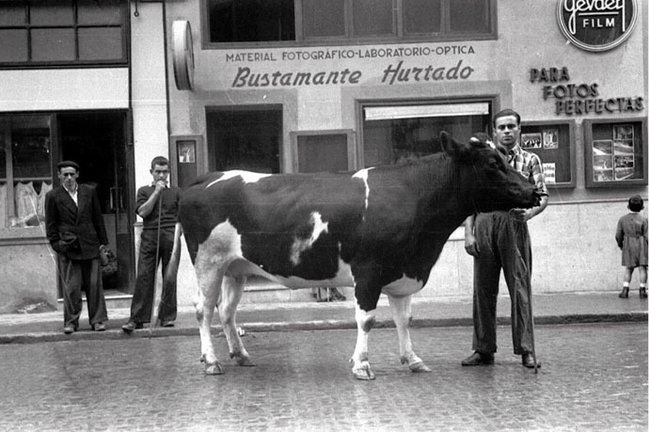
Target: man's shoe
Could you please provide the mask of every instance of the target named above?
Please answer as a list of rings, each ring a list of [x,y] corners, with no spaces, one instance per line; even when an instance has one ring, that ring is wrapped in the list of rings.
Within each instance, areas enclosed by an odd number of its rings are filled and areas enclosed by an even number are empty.
[[[98,322],[92,326],[94,331],[105,331],[106,329],[106,327],[104,323],[102,322]]]
[[[142,329],[144,324],[140,323],[136,323],[132,321],[129,321],[121,327],[124,332],[128,334],[132,332],[136,329]]]
[[[162,321],[161,323],[161,327],[174,327],[175,323],[173,320],[169,320],[171,321]]]
[[[535,366],[534,362],[534,358],[531,353],[526,353],[522,355],[522,365],[527,368],[534,368]],[[539,368],[541,367],[541,363],[537,361],[536,363],[536,367]]]
[[[494,354],[482,353],[476,351],[470,356],[465,359],[461,362],[462,366],[472,366],[485,365],[489,365],[494,363]]]
[[[76,331],[76,327],[72,325],[65,325],[63,331],[66,334],[71,334]]]
[[[618,297],[621,298],[628,298],[629,290],[629,288],[627,287],[623,287],[622,291],[619,293]]]
[[[647,295],[646,287],[645,289],[644,287],[639,289],[639,297],[641,298],[645,298],[649,297]]]

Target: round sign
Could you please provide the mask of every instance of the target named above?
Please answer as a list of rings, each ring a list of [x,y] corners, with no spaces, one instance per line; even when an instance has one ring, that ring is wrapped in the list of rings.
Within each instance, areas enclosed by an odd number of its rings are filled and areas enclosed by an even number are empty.
[[[175,20],[172,25],[172,50],[174,73],[176,85],[179,90],[192,90],[193,86],[194,72],[194,64],[193,43],[190,24],[187,20]]]
[[[635,25],[639,11],[636,0],[593,0],[589,1],[579,0],[559,0],[557,6],[557,20],[561,30],[571,43],[584,50],[596,52],[609,50],[618,46],[629,37]]]

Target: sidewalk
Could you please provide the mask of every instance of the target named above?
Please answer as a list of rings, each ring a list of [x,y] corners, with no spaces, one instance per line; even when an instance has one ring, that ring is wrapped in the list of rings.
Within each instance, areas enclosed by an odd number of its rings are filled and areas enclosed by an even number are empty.
[[[189,335],[198,335],[198,329],[193,307],[186,306],[179,309],[175,327],[136,330],[129,337],[120,330],[129,317],[129,308],[108,308],[109,319],[106,332],[91,332],[87,319],[87,310],[84,304],[79,330],[70,336],[62,333],[63,324],[62,311],[18,314],[0,314],[0,344],[87,339]],[[585,323],[590,322],[612,322],[647,321],[648,300],[639,298],[635,289],[628,299],[619,299],[616,292],[598,292],[547,294],[535,295],[533,306],[536,325]],[[332,329],[350,329],[355,327],[353,300],[332,303],[304,302],[245,304],[239,306],[237,314],[237,324],[247,332]],[[472,298],[442,297],[433,299],[413,299],[413,327],[458,326],[472,326]],[[377,309],[377,327],[393,327],[390,309],[386,298],[382,296]],[[499,298],[498,311],[499,322],[506,325],[510,322],[510,298],[506,295]],[[220,329],[219,315],[215,312],[212,326],[216,335]]]

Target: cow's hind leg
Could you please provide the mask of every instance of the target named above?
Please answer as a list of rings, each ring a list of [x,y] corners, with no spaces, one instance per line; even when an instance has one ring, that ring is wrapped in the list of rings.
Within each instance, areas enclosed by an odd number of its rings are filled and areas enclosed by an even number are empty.
[[[230,357],[235,359],[240,366],[255,366],[244,346],[239,333],[236,327],[236,310],[242,295],[246,279],[243,275],[235,277],[227,276],[223,279],[222,294],[218,305],[218,309],[224,333],[228,342],[230,353]]]
[[[223,271],[212,263],[198,259],[195,265],[198,285],[197,297],[195,303],[196,313],[199,329],[201,344],[201,362],[205,362],[205,373],[209,375],[218,375],[223,374],[223,368],[217,358],[211,336],[211,325],[214,311],[221,292],[221,288],[223,279]]]
[[[355,316],[357,324],[357,340],[354,352],[351,361],[353,364],[352,371],[355,378],[361,380],[375,380],[375,375],[371,368],[369,361],[368,348],[369,331],[373,328],[376,319],[373,313],[362,310],[357,302],[355,309]]]
[[[423,360],[414,353],[409,332],[409,326],[411,319],[411,295],[401,296],[396,296],[388,295],[393,314],[393,319],[395,323],[398,335],[401,364],[408,364],[409,369],[413,372],[430,372],[431,370],[424,364]]]

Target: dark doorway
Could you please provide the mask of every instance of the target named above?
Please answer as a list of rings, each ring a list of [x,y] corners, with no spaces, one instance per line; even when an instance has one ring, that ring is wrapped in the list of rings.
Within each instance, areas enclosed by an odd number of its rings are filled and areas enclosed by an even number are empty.
[[[111,249],[116,253],[120,269],[115,275],[104,278],[104,290],[117,290],[128,293],[132,292],[131,283],[134,274],[133,267],[133,242],[131,230],[133,213],[129,197],[130,177],[127,163],[126,112],[106,111],[108,112],[85,112],[63,113],[58,115],[58,137],[61,160],[70,159],[80,164],[79,182],[96,185]]]

